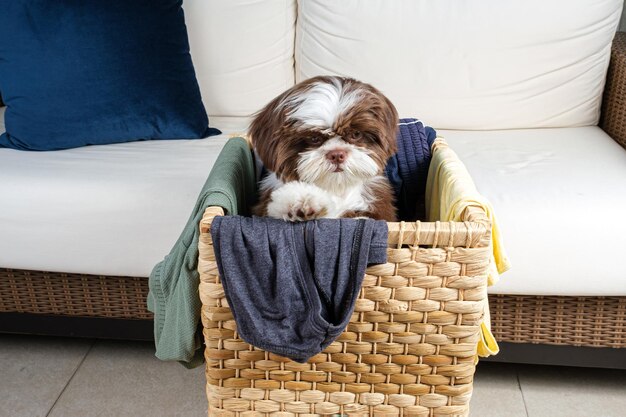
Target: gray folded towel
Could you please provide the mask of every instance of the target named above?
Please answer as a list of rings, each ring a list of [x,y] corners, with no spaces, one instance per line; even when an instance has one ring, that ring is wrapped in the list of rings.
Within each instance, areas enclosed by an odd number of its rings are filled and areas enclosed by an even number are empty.
[[[236,322],[239,335],[246,342],[265,350],[302,362],[320,352],[336,339],[348,324],[361,287],[367,265],[386,262],[387,226],[386,222],[367,219],[323,219],[299,223],[259,217],[224,216],[213,219],[211,231],[218,267],[226,297]]]

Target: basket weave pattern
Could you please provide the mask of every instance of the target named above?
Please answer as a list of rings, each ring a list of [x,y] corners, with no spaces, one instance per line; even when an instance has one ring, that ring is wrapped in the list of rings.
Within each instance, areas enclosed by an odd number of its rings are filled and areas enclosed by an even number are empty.
[[[626,32],[617,32],[612,47],[611,56],[603,98],[601,117],[599,126],[608,134],[626,149]]]
[[[487,270],[491,253],[489,225],[482,210],[469,209],[464,223],[389,223],[388,263],[368,268],[351,320],[343,334],[324,351],[303,364],[257,349],[240,339],[219,278],[210,233],[210,225],[213,217],[224,214],[220,208],[210,207],[206,212],[201,224],[199,271],[201,276],[200,295],[203,304],[201,316],[204,328],[207,387],[210,416],[289,416],[317,414],[336,414],[352,416],[396,416],[468,415],[474,370],[474,362],[486,295]]]

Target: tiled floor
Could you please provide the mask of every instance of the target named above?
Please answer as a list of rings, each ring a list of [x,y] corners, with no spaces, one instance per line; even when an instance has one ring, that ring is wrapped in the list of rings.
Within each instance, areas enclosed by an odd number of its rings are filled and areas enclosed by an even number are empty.
[[[86,340],[27,336],[0,335],[0,417],[89,417],[94,416],[135,417],[206,416],[203,368],[188,370],[176,363],[163,363],[154,358],[151,343]],[[502,364],[482,362],[478,368],[471,407],[471,417],[626,417],[626,371]]]

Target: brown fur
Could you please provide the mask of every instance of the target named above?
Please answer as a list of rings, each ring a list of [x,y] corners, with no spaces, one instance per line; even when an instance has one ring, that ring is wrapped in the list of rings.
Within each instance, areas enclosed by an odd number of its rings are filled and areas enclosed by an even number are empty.
[[[396,221],[397,217],[395,204],[395,197],[392,189],[388,182],[380,183],[372,187],[372,194],[376,197],[373,203],[367,211],[349,211],[343,213],[342,217],[348,218],[361,217],[366,217],[378,220],[384,220],[390,222]]]
[[[271,194],[272,190],[266,190],[261,193],[257,202],[252,209],[252,214],[258,216],[267,216],[267,207],[271,200]]]
[[[311,143],[309,137],[325,138],[325,134],[318,129],[301,126],[295,121],[287,119],[293,107],[287,100],[311,88],[314,83],[321,82],[331,83],[333,78],[339,77],[318,76],[299,83],[277,97],[256,114],[249,131],[253,146],[266,168],[275,173],[280,180],[286,182],[299,180],[297,166],[299,154],[320,145]],[[358,146],[366,147],[373,151],[371,155],[379,167],[379,174],[382,174],[387,161],[396,151],[397,146],[396,139],[398,115],[394,106],[380,91],[368,84],[349,78],[339,78],[343,84],[345,92],[359,88],[364,93],[362,99],[342,114],[338,116],[331,130],[348,142]],[[347,212],[342,217],[351,217],[364,216],[391,221],[396,219],[393,193],[388,183],[374,186],[375,201],[367,212]],[[269,193],[260,196],[259,202],[253,212],[258,215],[267,215],[267,206],[271,200]],[[356,140],[351,136],[354,131],[362,132],[362,138]]]

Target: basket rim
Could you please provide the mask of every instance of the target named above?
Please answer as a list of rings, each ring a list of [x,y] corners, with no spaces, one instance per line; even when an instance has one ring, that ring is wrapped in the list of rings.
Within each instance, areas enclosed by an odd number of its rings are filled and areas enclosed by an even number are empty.
[[[464,221],[460,222],[424,222],[420,221],[414,222],[387,222],[388,228],[388,245],[391,247],[405,245],[441,247],[460,247],[473,248],[489,246],[491,241],[491,228],[485,212],[480,207],[468,207],[463,214]],[[225,215],[224,209],[219,206],[211,206],[206,208],[200,223],[200,230],[201,234],[210,233],[212,221],[216,217]]]

